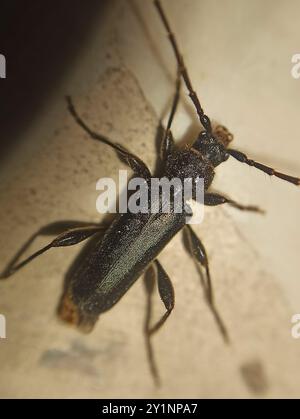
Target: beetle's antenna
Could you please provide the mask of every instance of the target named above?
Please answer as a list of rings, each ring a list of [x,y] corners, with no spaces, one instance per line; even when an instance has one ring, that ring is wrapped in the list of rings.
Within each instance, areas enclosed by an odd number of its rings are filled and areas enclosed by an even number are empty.
[[[253,160],[248,158],[245,154],[239,151],[231,149],[228,149],[227,152],[233,157],[237,160],[242,163],[245,163],[258,169],[271,176],[275,176],[282,179],[283,180],[296,185],[299,186],[300,184],[300,178],[290,176],[277,171],[276,170],[272,168],[257,162]]]
[[[181,53],[180,53],[178,45],[175,37],[172,31],[168,21],[165,13],[159,0],[154,0],[154,4],[157,9],[166,30],[174,52],[177,61],[178,67],[184,81],[189,92],[189,95],[195,107],[201,123],[208,134],[212,133],[211,123],[209,118],[204,112],[202,108],[198,97],[192,86],[192,84]]]

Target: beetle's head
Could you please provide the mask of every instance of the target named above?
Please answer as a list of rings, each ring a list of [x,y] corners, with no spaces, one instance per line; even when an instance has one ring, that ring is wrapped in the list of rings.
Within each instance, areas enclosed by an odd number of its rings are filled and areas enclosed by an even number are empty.
[[[82,332],[87,333],[91,332],[95,324],[98,319],[98,316],[92,316],[83,312],[75,303],[72,297],[72,293],[71,293],[69,288],[65,290],[65,291],[61,299],[58,309],[58,315],[60,319],[68,324],[77,328]]]
[[[225,161],[229,158],[229,154],[226,150],[229,144],[233,139],[233,135],[223,126],[218,125],[213,131],[213,135],[208,134],[207,131],[201,131],[197,139],[193,144],[193,148],[197,149],[202,155],[205,158],[211,162],[214,167]]]

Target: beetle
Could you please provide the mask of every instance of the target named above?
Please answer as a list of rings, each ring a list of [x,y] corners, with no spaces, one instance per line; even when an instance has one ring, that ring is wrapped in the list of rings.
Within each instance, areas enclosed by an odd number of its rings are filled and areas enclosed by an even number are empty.
[[[174,291],[170,278],[158,259],[159,254],[169,241],[181,230],[185,230],[188,241],[188,249],[195,261],[206,272],[205,291],[207,301],[225,341],[229,340],[226,328],[215,306],[208,258],[204,245],[186,221],[186,215],[191,212],[188,203],[184,201],[185,209],[182,213],[174,212],[174,204],[168,213],[161,211],[154,213],[126,213],[118,214],[110,225],[81,223],[73,221],[53,223],[41,229],[27,241],[3,271],[0,278],[6,279],[37,257],[52,248],[73,245],[94,237],[88,250],[66,285],[59,308],[59,317],[84,332],[91,332],[100,315],[113,307],[144,272],[147,280],[148,295],[151,294],[154,278],[157,282],[159,294],[166,310],[164,315],[151,327],[151,314],[149,308],[145,326],[148,354],[152,375],[158,384],[159,377],[149,338],[166,322],[175,305]],[[168,35],[177,63],[177,75],[175,92],[167,125],[162,136],[160,154],[162,166],[161,175],[169,179],[178,177],[183,181],[187,178],[192,178],[195,183],[200,177],[204,182],[204,204],[211,206],[228,204],[238,209],[256,212],[263,212],[259,207],[243,205],[220,194],[208,192],[213,181],[216,167],[228,160],[230,156],[239,161],[288,182],[300,186],[300,179],[277,171],[249,158],[243,153],[229,147],[234,136],[224,127],[220,126],[213,129],[210,119],[204,112],[197,94],[194,90],[175,37],[159,0],[154,0],[154,5]],[[181,148],[176,148],[171,129],[180,97],[180,91],[182,80],[185,85],[203,128],[192,145]],[[93,131],[79,115],[69,95],[67,99],[68,110],[77,124],[93,139],[112,147],[133,172],[134,177],[142,178],[149,184],[153,176],[146,164],[123,146]],[[47,245],[24,260],[19,262],[22,255],[38,234],[44,235],[57,234],[56,238]]]

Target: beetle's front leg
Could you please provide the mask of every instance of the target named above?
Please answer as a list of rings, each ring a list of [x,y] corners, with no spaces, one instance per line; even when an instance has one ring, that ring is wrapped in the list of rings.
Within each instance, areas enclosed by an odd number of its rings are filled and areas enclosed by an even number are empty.
[[[235,208],[236,208],[243,211],[248,211],[255,212],[263,214],[265,213],[265,211],[257,206],[248,205],[244,205],[240,204],[235,201],[225,197],[217,193],[211,193],[207,192],[204,196],[204,205],[213,206],[215,206],[227,203]]]
[[[105,230],[108,226],[75,221],[61,221],[48,224],[40,229],[27,240],[8,264],[2,273],[0,273],[0,279],[6,279],[35,258],[53,247],[71,246],[91,237],[94,234]],[[54,235],[58,234],[56,238],[47,245],[30,256],[21,262],[17,263],[38,235]]]
[[[145,163],[138,157],[132,153],[120,144],[116,143],[112,141],[106,137],[92,130],[82,119],[77,112],[70,96],[66,97],[69,112],[80,127],[93,139],[101,142],[108,145],[113,148],[117,152],[123,162],[124,161],[133,171],[136,177],[141,177],[147,179],[151,178],[151,173],[149,169]]]

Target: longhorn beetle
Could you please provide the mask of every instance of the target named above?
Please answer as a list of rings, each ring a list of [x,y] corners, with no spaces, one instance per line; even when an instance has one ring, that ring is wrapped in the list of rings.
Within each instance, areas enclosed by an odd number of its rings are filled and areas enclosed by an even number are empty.
[[[59,317],[85,332],[91,331],[100,314],[113,307],[141,275],[145,273],[148,295],[148,307],[145,325],[145,333],[151,372],[156,382],[160,381],[153,353],[150,338],[164,324],[174,307],[174,291],[170,278],[158,260],[159,253],[179,230],[185,230],[188,240],[188,249],[197,264],[204,269],[206,280],[204,286],[207,301],[225,341],[229,341],[227,331],[215,307],[208,258],[203,244],[186,221],[185,212],[177,213],[172,210],[168,213],[126,213],[118,214],[111,225],[80,223],[73,221],[53,223],[42,228],[27,241],[8,265],[1,275],[2,279],[7,278],[36,257],[54,247],[71,246],[94,236],[88,251],[73,274],[65,288],[59,308]],[[204,112],[197,95],[194,90],[175,37],[159,0],[154,0],[154,4],[167,33],[177,62],[177,77],[175,93],[167,125],[161,140],[161,151],[162,175],[170,179],[178,176],[182,181],[186,178],[203,179],[205,188],[204,205],[214,206],[227,203],[241,210],[261,212],[257,206],[245,206],[216,193],[208,192],[215,173],[215,168],[231,156],[241,162],[296,185],[300,185],[300,179],[282,173],[248,158],[244,153],[228,147],[233,138],[226,128],[220,126],[213,130],[210,119]],[[175,147],[171,127],[179,100],[181,79],[183,80],[203,128],[192,145],[179,149]],[[93,131],[81,118],[77,112],[70,97],[67,97],[68,108],[76,123],[93,139],[111,146],[133,172],[135,177],[141,177],[148,183],[153,175],[143,161],[124,147]],[[158,322],[151,326],[151,294],[155,278],[157,281],[159,294],[166,310]],[[37,235],[57,234],[56,238],[47,245],[24,260],[20,262],[20,257]]]

